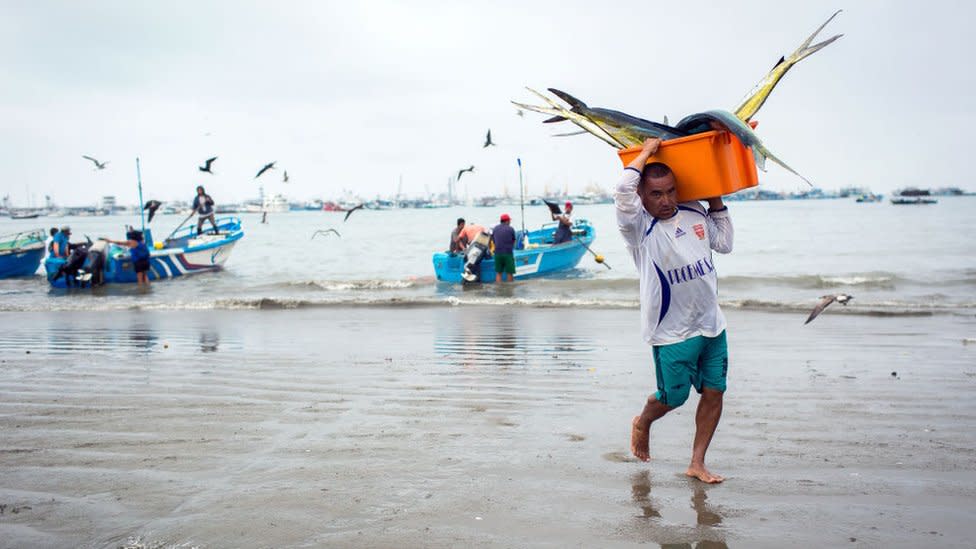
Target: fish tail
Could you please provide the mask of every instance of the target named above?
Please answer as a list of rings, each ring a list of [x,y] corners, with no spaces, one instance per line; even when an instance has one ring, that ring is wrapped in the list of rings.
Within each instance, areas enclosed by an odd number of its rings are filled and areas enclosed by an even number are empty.
[[[563,116],[557,115],[543,121],[543,123],[553,123],[562,122],[568,120],[567,118]]]
[[[585,103],[569,94],[560,90],[553,88],[548,88],[548,92],[549,91],[564,101],[568,104],[574,109],[579,108],[587,109],[587,105]]]
[[[822,30],[839,14],[844,10],[837,10],[821,25],[797,48],[797,52],[804,50],[809,48],[811,43]],[[839,37],[839,35],[830,39],[831,41]]]

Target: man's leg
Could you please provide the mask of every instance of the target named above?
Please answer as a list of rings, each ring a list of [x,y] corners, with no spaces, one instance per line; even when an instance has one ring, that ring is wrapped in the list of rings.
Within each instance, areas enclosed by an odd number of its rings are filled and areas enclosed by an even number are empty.
[[[633,418],[631,448],[633,454],[642,461],[649,461],[649,430],[652,423],[670,411],[682,405],[688,396],[691,387],[690,374],[692,364],[686,359],[697,347],[698,343],[695,339],[670,345],[654,346],[653,353],[658,391],[647,398],[641,414]]]
[[[728,363],[728,351],[725,331],[713,338],[704,338],[706,342],[699,357],[697,387],[701,395],[696,415],[696,431],[693,444],[691,462],[686,472],[687,475],[707,483],[723,482],[724,478],[709,471],[705,465],[705,456],[720,419],[723,406],[723,397],[726,386]]]
[[[197,228],[197,236],[201,235],[202,231],[202,228],[205,218],[201,217],[198,217]]]
[[[648,461],[650,457],[649,450],[649,430],[652,423],[673,409],[658,401],[655,393],[649,396],[640,415],[634,417],[632,421],[632,431],[631,448],[633,455],[642,461]]]
[[[686,472],[687,475],[707,483],[718,483],[724,481],[723,477],[709,472],[705,465],[705,455],[720,419],[723,406],[723,392],[705,387],[702,391],[696,414],[696,429],[693,446],[693,452],[690,464]]]
[[[217,225],[215,222],[215,216],[216,215],[212,214],[208,217],[212,225],[214,230],[214,234],[219,234],[219,230]]]

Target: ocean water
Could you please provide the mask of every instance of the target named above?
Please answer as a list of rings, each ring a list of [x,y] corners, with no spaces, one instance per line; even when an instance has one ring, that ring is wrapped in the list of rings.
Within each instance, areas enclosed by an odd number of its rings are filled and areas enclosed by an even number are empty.
[[[574,213],[594,224],[598,235],[592,248],[604,256],[612,270],[598,264],[587,254],[577,269],[554,278],[522,281],[509,285],[462,286],[435,281],[430,255],[445,249],[456,218],[493,226],[501,213],[510,213],[517,228],[521,218],[518,206],[482,208],[465,207],[425,210],[357,211],[344,223],[344,213],[296,212],[269,215],[265,225],[257,214],[242,214],[245,236],[236,246],[223,271],[154,283],[148,292],[129,285],[86,290],[53,290],[41,276],[0,281],[0,311],[156,309],[232,309],[322,307],[335,305],[456,306],[498,304],[522,307],[556,307],[637,308],[637,273],[616,230],[613,205],[580,205]],[[851,200],[733,202],[729,204],[736,232],[734,251],[727,255],[716,254],[720,299],[724,307],[806,312],[826,293],[845,292],[856,297],[843,312],[887,315],[976,314],[976,216],[976,197],[948,197],[928,206],[896,206],[889,203],[859,204]],[[121,237],[125,223],[139,224],[133,215],[79,218],[44,218],[22,221],[0,218],[0,234],[40,226],[71,225],[77,241],[85,235]],[[160,216],[151,224],[157,239],[166,236],[184,216]],[[525,225],[529,230],[549,221],[545,207],[526,206]],[[315,229],[337,228],[341,235],[311,237]]]

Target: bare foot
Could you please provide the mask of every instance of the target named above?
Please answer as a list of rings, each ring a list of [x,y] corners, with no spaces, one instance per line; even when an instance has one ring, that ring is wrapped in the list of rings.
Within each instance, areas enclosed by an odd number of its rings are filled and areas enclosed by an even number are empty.
[[[649,433],[647,429],[643,429],[639,427],[640,416],[634,416],[632,423],[632,433],[631,448],[633,455],[642,461],[648,461],[650,457],[649,452]]]
[[[690,465],[685,474],[689,477],[698,479],[703,482],[711,484],[716,483],[720,483],[724,481],[724,477],[711,473],[702,465]]]

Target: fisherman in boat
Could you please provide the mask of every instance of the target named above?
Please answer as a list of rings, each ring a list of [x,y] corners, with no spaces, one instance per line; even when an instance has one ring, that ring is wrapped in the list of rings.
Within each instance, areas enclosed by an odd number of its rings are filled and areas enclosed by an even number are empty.
[[[462,239],[462,232],[465,226],[465,222],[464,218],[457,218],[456,227],[452,230],[450,240],[449,253],[454,254],[463,252],[469,242]]]
[[[48,256],[53,256],[53,244],[55,236],[57,235],[59,231],[57,227],[50,227],[50,236],[47,238],[45,247],[47,252]]]
[[[53,239],[51,245],[51,253],[53,257],[65,259],[69,256],[71,246],[70,241],[71,230],[69,226],[65,225],[60,228],[60,231],[53,235]]]
[[[150,252],[144,240],[143,233],[140,231],[132,229],[127,232],[127,240],[122,241],[107,239],[101,239],[110,243],[130,248],[130,256],[136,275],[138,285],[149,285],[148,273],[150,266]],[[202,190],[202,186],[197,188]]]
[[[565,203],[564,212],[561,214],[552,213],[552,218],[554,221],[558,221],[558,226],[554,236],[554,244],[560,244],[572,240],[572,222],[570,218],[572,213],[573,207],[572,202],[568,201]]]
[[[219,231],[215,221],[214,208],[214,201],[205,191],[204,186],[197,186],[196,189],[197,194],[194,198],[192,204],[192,210],[198,214],[197,231],[198,237],[202,232],[202,228],[205,221],[209,220],[214,230],[214,234],[218,234]]]

